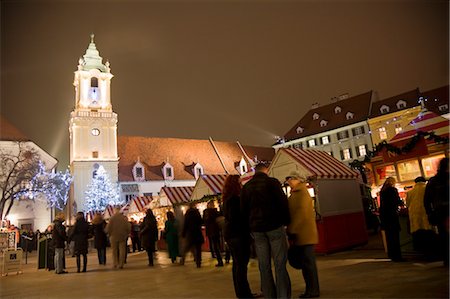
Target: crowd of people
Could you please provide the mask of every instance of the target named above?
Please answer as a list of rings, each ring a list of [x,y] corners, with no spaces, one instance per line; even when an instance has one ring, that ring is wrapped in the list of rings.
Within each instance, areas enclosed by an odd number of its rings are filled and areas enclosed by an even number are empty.
[[[236,298],[253,298],[261,296],[268,298],[291,298],[291,281],[287,268],[288,261],[295,269],[300,269],[306,288],[299,298],[312,298],[320,296],[319,278],[313,246],[318,243],[318,235],[312,198],[307,189],[307,178],[297,171],[291,172],[285,179],[285,185],[290,187],[290,196],[287,198],[279,181],[268,176],[268,168],[263,164],[258,164],[252,179],[242,186],[239,175],[228,175],[224,184],[219,210],[215,206],[213,201],[208,202],[202,216],[195,204],[191,203],[183,218],[177,220],[173,212],[168,212],[162,236],[167,245],[167,253],[172,263],[184,265],[187,253],[192,252],[196,267],[202,266],[202,245],[205,241],[201,226],[205,226],[212,258],[217,260],[216,267],[222,267],[224,263],[222,254],[225,250],[225,262],[232,260],[232,278]],[[145,218],[139,223],[131,221],[117,209],[107,223],[100,213],[95,215],[90,226],[82,212],[77,213],[75,225],[68,230],[64,225],[64,214],[59,214],[55,217],[54,224],[44,232],[50,237],[53,250],[48,251],[54,255],[54,264],[49,263],[58,275],[66,273],[65,268],[64,253],[68,243],[73,243],[73,254],[76,258],[77,272],[87,272],[88,239],[93,237],[100,265],[106,265],[106,248],[110,245],[112,250],[113,268],[123,268],[126,261],[127,252],[146,250],[148,258],[148,266],[154,266],[154,254],[159,235],[156,218],[151,209],[147,209]],[[449,219],[448,206],[449,188],[448,157],[441,161],[437,174],[427,182],[423,177],[416,178],[414,188],[407,193],[406,204],[409,210],[410,229],[415,249],[425,251],[434,227],[437,227],[441,254],[444,259],[444,264],[448,266]],[[400,236],[399,209],[403,204],[396,187],[395,179],[390,177],[386,179],[380,193],[380,214],[381,228],[385,232],[388,256],[393,262],[403,261],[400,246]],[[247,272],[253,246],[258,260],[261,285],[261,290],[253,293],[247,278]]]

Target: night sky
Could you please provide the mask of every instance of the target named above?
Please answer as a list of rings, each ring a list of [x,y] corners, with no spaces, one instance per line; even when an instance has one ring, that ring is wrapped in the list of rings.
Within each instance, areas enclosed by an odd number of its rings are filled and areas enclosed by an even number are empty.
[[[239,141],[243,144],[269,146],[275,142],[274,136],[284,134],[304,115],[315,101],[327,105],[332,97],[347,93],[351,96],[373,90],[377,91],[381,100],[419,87],[423,91],[449,84],[449,30],[448,1],[255,1],[99,1],[17,1],[1,0],[1,113],[35,142],[60,161],[59,170],[67,167],[69,152],[68,120],[74,105],[73,73],[77,67],[79,57],[84,54],[93,32],[100,55],[111,62],[113,108],[119,119],[119,135],[207,139],[210,135],[215,140]]]

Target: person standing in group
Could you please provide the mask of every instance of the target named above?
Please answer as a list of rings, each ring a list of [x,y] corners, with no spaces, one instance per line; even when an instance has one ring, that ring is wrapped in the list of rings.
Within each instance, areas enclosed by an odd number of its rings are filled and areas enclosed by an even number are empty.
[[[398,211],[400,206],[403,206],[403,203],[399,196],[398,191],[395,187],[396,181],[394,177],[388,177],[385,181],[380,192],[380,206],[379,210],[381,226],[381,230],[385,230],[388,256],[392,261],[397,262],[403,261],[400,245],[400,227]]]
[[[94,246],[97,250],[98,256],[98,260],[100,265],[106,265],[106,250],[108,239],[107,241],[107,236],[105,232],[106,222],[103,217],[100,213],[97,213],[92,221],[93,226],[94,242]]]
[[[265,298],[290,298],[291,294],[291,287],[289,275],[286,268],[288,247],[285,226],[289,224],[289,217],[288,202],[286,197],[282,190],[280,182],[277,179],[267,176],[268,170],[264,163],[259,163],[255,168],[255,173],[252,179],[244,185],[241,194],[241,210],[247,225],[255,242],[256,253],[258,258],[262,289]],[[276,284],[273,277],[271,265],[271,257],[273,258],[275,268]]]
[[[155,217],[151,209],[147,209],[145,218],[144,218],[140,235],[141,233],[140,239],[141,237],[142,244],[147,253],[148,257],[148,266],[154,266],[153,256],[155,249],[155,243],[158,239],[158,235],[157,222]]]
[[[314,250],[314,245],[318,243],[318,236],[313,201],[306,187],[306,177],[302,176],[298,171],[293,171],[285,178],[291,189],[291,194],[288,200],[291,221],[287,228],[289,239],[293,242],[294,246],[298,246],[299,259],[301,260],[302,269],[302,273],[305,283],[305,292],[298,297],[303,298],[312,298],[320,296],[320,292],[318,274]]]
[[[416,251],[423,253],[429,258],[430,253],[430,249],[433,238],[434,232],[428,220],[424,205],[424,197],[426,186],[426,181],[424,177],[417,177],[415,180],[415,187],[406,193],[406,204],[408,208],[408,212],[410,225],[410,233],[412,234],[413,246]]]
[[[141,251],[141,241],[139,236],[140,234],[140,227],[136,220],[132,220],[131,225],[131,232],[132,250],[133,252],[137,251]]]
[[[195,206],[195,204],[191,203],[189,208],[186,212],[184,222],[182,233],[182,237],[184,242],[184,246],[180,263],[182,265],[184,264],[185,258],[186,253],[193,250],[195,260],[197,268],[201,268],[201,247],[204,241],[202,230],[202,218],[199,211]]]
[[[445,266],[449,267],[449,158],[446,157],[440,160],[438,168],[437,174],[429,180],[425,190],[424,201],[425,208],[430,224],[437,226],[438,229],[440,253],[442,254]]]
[[[63,270],[64,264],[64,255],[65,241],[67,240],[66,229],[63,223],[65,221],[65,217],[63,213],[60,213],[56,215],[54,222],[54,226],[52,232],[52,238],[54,243],[55,251],[55,258],[54,262],[55,266],[55,274],[63,274],[68,273]]]
[[[115,214],[110,218],[109,222],[106,226],[105,231],[109,236],[112,249],[113,263],[113,267],[122,269],[125,262],[126,248],[126,242],[131,230],[131,227],[128,221],[120,211],[117,207],[115,210]]]
[[[215,256],[218,262],[217,267],[223,267],[223,262],[220,250],[220,229],[218,224],[217,219],[220,215],[217,209],[215,208],[213,199],[207,203],[207,207],[203,213],[203,220],[205,225],[206,235],[208,236],[208,240],[213,250]]]
[[[85,219],[83,212],[78,212],[76,216],[76,222],[72,233],[69,237],[69,240],[74,240],[74,253],[76,257],[77,268],[77,272],[80,273],[81,262],[80,258],[81,254],[83,257],[83,268],[82,272],[86,272],[87,263],[88,243],[89,225]]]
[[[250,233],[248,229],[248,225],[245,225],[240,209],[240,194],[242,187],[239,175],[230,175],[226,178],[222,192],[223,212],[225,218],[224,233],[225,240],[231,252],[233,261],[232,264],[232,276],[235,293],[237,298],[252,298],[253,296],[249,284],[247,276],[248,264],[250,257]]]
[[[168,211],[166,215],[167,215],[167,220],[165,223],[164,234],[166,242],[168,249],[168,253],[172,263],[175,263],[176,259],[179,254],[178,246],[178,224],[176,220],[173,212],[169,211]]]

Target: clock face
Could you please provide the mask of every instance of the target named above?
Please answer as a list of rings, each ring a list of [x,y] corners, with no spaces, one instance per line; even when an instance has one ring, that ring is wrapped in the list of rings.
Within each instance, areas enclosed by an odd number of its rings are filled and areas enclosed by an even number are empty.
[[[94,136],[98,136],[100,134],[100,130],[98,128],[94,128],[91,130],[91,134]]]

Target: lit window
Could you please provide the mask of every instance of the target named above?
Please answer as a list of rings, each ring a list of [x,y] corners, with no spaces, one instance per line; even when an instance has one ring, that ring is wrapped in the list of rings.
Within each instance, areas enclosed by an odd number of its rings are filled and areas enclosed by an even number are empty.
[[[439,155],[426,158],[421,161],[422,163],[422,167],[424,171],[424,174],[426,178],[429,178],[435,175],[437,171],[440,160],[446,156],[443,154]]]
[[[309,147],[313,147],[317,144],[315,144],[315,139],[310,139],[312,140],[308,140],[308,145]]]
[[[360,145],[358,148],[359,152],[359,156],[365,156],[367,154],[366,151],[366,145]]]
[[[344,149],[343,152],[343,158],[344,160],[348,160],[351,159],[351,154],[350,149]]]
[[[397,134],[402,132],[403,130],[400,124],[395,124],[395,133]]]
[[[379,127],[379,136],[381,140],[383,140],[387,139],[387,134],[386,129],[385,127],[381,127],[380,129]]]
[[[400,181],[411,181],[415,179],[417,177],[421,176],[421,173],[418,160],[409,160],[411,161],[402,162],[397,164],[397,167],[399,175]]]
[[[321,138],[322,142],[323,145],[328,144],[329,144],[329,136],[324,136]]]

